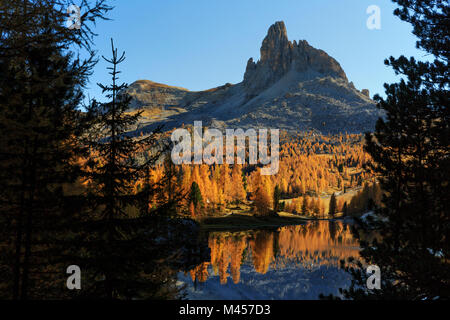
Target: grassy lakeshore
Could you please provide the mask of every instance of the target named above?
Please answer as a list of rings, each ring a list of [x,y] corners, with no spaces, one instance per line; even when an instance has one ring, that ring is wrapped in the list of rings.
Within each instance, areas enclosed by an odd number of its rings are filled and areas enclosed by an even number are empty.
[[[228,207],[215,214],[210,215],[206,217],[201,217],[196,219],[202,229],[209,231],[243,231],[252,229],[275,228],[283,226],[303,224],[309,221],[326,220],[331,220],[331,217],[315,217],[298,215],[283,211],[269,216],[259,216],[254,214],[250,203],[241,203],[241,204]],[[342,218],[342,213],[338,213],[334,218]]]
[[[285,212],[281,212],[276,215],[263,217],[258,216],[254,216],[248,213],[235,213],[220,217],[211,217],[205,218],[199,221],[201,228],[210,231],[239,230],[244,230],[264,228],[271,228],[289,225],[296,225],[304,223],[313,219],[293,215]]]

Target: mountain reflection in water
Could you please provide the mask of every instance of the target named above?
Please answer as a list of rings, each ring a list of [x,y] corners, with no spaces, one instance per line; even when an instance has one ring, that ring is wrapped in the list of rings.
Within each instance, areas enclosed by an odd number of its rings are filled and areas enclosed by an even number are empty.
[[[209,234],[208,244],[211,251],[210,261],[203,262],[190,271],[180,275],[179,280],[187,284],[187,297],[193,299],[248,299],[316,299],[319,293],[327,294],[332,293],[337,294],[338,287],[347,286],[349,282],[349,277],[340,267],[340,260],[358,256],[359,248],[357,240],[352,237],[350,226],[339,221],[315,221],[302,225],[280,227],[276,230],[258,230],[235,232],[213,232]]]

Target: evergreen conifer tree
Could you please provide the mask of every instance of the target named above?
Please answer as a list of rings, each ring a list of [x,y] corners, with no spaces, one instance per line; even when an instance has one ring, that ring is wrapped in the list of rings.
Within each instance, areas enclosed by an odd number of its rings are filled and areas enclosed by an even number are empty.
[[[125,54],[119,55],[111,39],[112,58],[104,58],[110,65],[111,85],[99,84],[109,101],[102,103],[93,100],[88,112],[98,115],[91,133],[92,138],[89,142],[91,154],[86,164],[85,177],[88,182],[87,199],[90,206],[84,210],[80,223],[79,236],[74,239],[74,259],[80,263],[80,268],[84,272],[86,285],[80,294],[85,297],[113,299],[152,298],[175,298],[177,292],[172,275],[175,270],[170,268],[170,263],[164,263],[173,248],[160,247],[155,239],[162,237],[177,246],[175,235],[171,235],[167,210],[175,208],[161,204],[154,208],[148,208],[148,200],[162,190],[157,186],[151,186],[149,182],[149,166],[155,165],[159,157],[144,158],[140,156],[143,152],[156,149],[155,154],[160,154],[157,142],[157,131],[145,136],[134,137],[128,133],[140,118],[142,112],[132,113],[128,112],[131,97],[125,94],[126,84],[118,84],[119,66],[125,59]],[[143,188],[136,191],[137,181],[146,181]]]
[[[334,193],[331,196],[329,206],[329,210],[328,214],[333,218],[335,217],[336,213],[336,208],[337,206],[336,201],[336,197]]]
[[[22,299],[55,298],[61,296],[62,283],[65,279],[65,269],[62,263],[63,253],[59,245],[65,238],[65,230],[72,219],[64,208],[68,199],[65,187],[75,181],[80,172],[77,160],[85,151],[78,140],[84,132],[88,123],[79,110],[83,97],[82,90],[95,62],[94,53],[91,47],[93,34],[88,23],[102,18],[110,8],[101,0],[92,5],[83,0],[83,22],[80,29],[75,32],[64,26],[69,1],[37,1],[0,1],[0,180],[2,187],[0,193],[0,256],[1,282],[0,295],[5,298]],[[74,50],[81,47],[87,49],[88,57],[85,61],[75,57]]]
[[[431,0],[422,1],[394,0],[399,6],[393,13],[403,20],[412,24],[414,33],[418,38],[417,47],[434,56],[434,61],[424,62],[402,56],[398,59],[391,57],[386,62],[396,73],[405,76],[399,83],[385,84],[386,98],[375,96],[379,107],[386,111],[386,118],[378,120],[375,133],[366,135],[366,149],[373,159],[371,169],[380,176],[380,186],[385,193],[382,206],[376,210],[377,219],[365,226],[378,231],[381,236],[379,241],[361,241],[361,256],[367,264],[378,265],[381,271],[381,290],[366,290],[367,273],[363,269],[351,268],[354,279],[350,289],[344,291],[344,297],[357,299],[398,298],[415,300],[444,299],[450,297],[450,267],[449,263],[450,243],[448,238],[450,225],[448,210],[450,191],[449,177],[450,171],[450,140],[449,85],[449,22],[450,8],[447,1]]]
[[[200,189],[197,183],[194,181],[193,183],[192,181],[191,188],[189,198],[191,203],[193,203],[195,209],[199,208],[201,206],[203,199]]]
[[[280,207],[281,191],[278,185],[276,185],[274,189],[273,200],[274,212],[278,212],[280,209]]]

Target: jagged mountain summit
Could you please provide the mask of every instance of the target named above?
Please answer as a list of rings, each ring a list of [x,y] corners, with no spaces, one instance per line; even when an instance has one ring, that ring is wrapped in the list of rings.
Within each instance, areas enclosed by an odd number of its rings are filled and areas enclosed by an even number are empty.
[[[337,61],[321,50],[318,50],[312,47],[304,40],[297,43],[296,41],[290,42],[287,37],[287,32],[283,22],[277,22],[269,28],[268,34],[263,41],[260,53],[260,59],[256,64],[251,57],[248,61],[243,83],[249,96],[256,96],[275,83],[291,71],[295,73],[299,76],[299,80],[304,81],[327,76],[342,79],[347,81],[347,77]]]
[[[359,91],[348,79],[344,71],[336,60],[323,51],[312,47],[304,40],[292,42],[288,40],[285,24],[277,21],[269,29],[260,49],[260,60],[255,62],[251,57],[248,61],[243,81],[233,85],[228,83],[222,86],[208,90],[195,92],[182,88],[165,85],[146,80],[138,80],[129,86],[127,93],[133,97],[131,109],[145,109],[144,117],[138,129],[145,131],[152,130],[157,124],[163,124],[166,129],[192,124],[196,121],[203,121],[205,126],[220,128],[276,128],[289,131],[315,130],[324,133],[350,132],[355,133],[373,131],[376,120],[383,114],[376,107],[374,102],[370,99],[368,90]]]

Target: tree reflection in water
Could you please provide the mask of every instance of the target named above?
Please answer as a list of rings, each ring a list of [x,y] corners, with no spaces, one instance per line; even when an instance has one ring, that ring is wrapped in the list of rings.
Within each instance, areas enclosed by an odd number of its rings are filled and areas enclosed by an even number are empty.
[[[226,284],[230,276],[234,284],[240,283],[240,269],[244,262],[252,266],[253,270],[260,274],[266,274],[270,268],[275,270],[282,269],[287,265],[296,265],[300,268],[312,270],[321,266],[332,266],[340,269],[340,261],[352,257],[358,257],[359,247],[357,240],[353,238],[350,228],[345,224],[339,221],[316,221],[301,225],[280,227],[276,230],[257,230],[234,232],[213,232],[209,234],[208,244],[211,251],[211,260],[198,265],[189,271],[190,276],[194,282],[206,282],[211,275],[219,276],[221,285]]]

